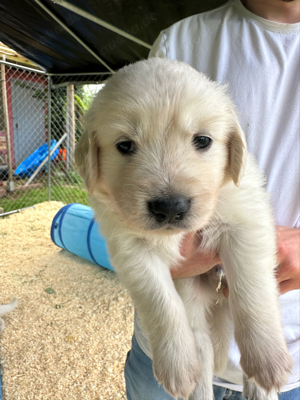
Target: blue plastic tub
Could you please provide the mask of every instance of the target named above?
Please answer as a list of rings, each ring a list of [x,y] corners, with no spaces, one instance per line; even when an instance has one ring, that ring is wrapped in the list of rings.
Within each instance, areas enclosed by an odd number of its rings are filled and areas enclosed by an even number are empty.
[[[33,173],[38,167],[45,159],[48,155],[48,143],[45,143],[36,150],[25,159],[17,168],[14,174],[15,176],[26,177],[30,177]],[[51,157],[51,162],[59,153],[59,148],[57,148]],[[56,140],[52,140],[50,144],[50,151],[52,151],[56,144]]]
[[[105,240],[103,236],[99,234],[99,224],[94,220],[93,210],[87,206],[75,203],[67,205],[58,211],[53,220],[51,228],[51,237],[53,242],[58,246],[69,251],[70,252],[86,259],[110,270],[114,270],[110,263]]]

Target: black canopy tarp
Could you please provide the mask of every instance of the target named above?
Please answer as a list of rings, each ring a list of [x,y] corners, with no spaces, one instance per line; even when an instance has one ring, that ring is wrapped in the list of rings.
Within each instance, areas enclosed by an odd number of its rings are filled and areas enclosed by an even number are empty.
[[[48,72],[60,74],[65,73],[108,73],[109,69],[116,70],[125,65],[147,57],[151,46],[161,30],[188,16],[217,7],[227,1],[221,0],[69,0],[68,3],[116,27],[149,45],[137,43],[105,27],[101,26],[50,0],[2,0],[0,4],[0,41],[41,66]],[[71,33],[58,22],[60,21],[72,31]],[[79,41],[73,37],[72,32],[78,37]],[[92,53],[84,47],[85,43]]]

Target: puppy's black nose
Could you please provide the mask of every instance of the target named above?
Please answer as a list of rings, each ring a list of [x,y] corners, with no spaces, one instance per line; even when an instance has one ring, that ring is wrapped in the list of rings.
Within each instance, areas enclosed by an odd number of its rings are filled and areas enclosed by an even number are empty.
[[[158,198],[148,202],[148,208],[150,212],[155,218],[157,222],[174,222],[183,220],[186,214],[190,210],[191,199],[187,198],[184,196],[170,196],[162,198]]]

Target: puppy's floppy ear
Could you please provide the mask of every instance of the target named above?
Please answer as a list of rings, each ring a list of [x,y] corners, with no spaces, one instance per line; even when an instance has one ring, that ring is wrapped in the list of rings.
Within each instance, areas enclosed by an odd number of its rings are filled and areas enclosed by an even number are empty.
[[[247,157],[247,145],[245,135],[240,125],[236,116],[235,116],[233,125],[229,137],[228,147],[229,151],[229,173],[232,179],[236,186],[238,186],[243,176]]]
[[[75,162],[78,168],[80,174],[83,179],[86,186],[90,195],[93,193],[95,186],[97,182],[100,177],[100,148],[97,142],[96,137],[96,132],[94,131],[90,132],[86,130],[81,137],[76,147],[75,154]]]

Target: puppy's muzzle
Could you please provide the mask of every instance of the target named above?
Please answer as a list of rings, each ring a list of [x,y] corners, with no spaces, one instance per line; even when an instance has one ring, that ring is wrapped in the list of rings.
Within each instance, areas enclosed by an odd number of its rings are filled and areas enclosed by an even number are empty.
[[[158,223],[175,223],[183,220],[188,212],[190,208],[191,204],[191,199],[187,198],[184,196],[178,195],[180,196],[169,196],[161,198],[157,198],[152,200],[148,202],[148,209],[151,216],[155,218]]]

